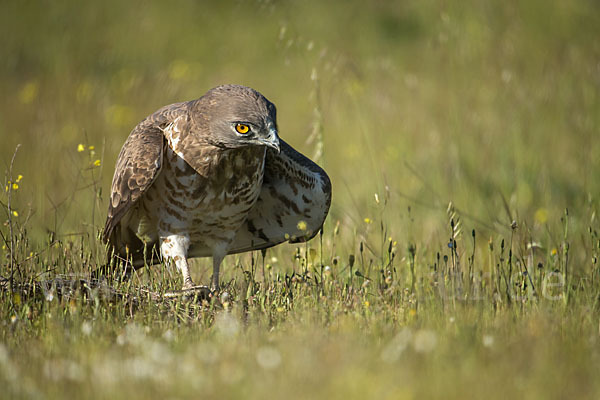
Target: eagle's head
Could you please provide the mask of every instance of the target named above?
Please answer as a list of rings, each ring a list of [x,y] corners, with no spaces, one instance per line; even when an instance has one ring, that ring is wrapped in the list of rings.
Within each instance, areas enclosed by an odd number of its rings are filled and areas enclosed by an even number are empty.
[[[279,151],[280,146],[277,127],[275,106],[261,94],[255,90],[244,86],[236,85],[223,85],[212,89],[199,99],[190,103],[191,118],[198,128],[199,134],[206,135],[204,139],[216,146],[226,148],[240,148],[250,146],[267,146]]]

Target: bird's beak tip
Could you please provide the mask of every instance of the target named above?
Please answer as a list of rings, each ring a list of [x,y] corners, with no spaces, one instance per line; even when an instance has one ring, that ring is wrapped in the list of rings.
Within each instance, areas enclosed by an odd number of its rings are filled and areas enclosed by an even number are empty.
[[[278,139],[277,142],[271,142],[269,145],[269,146],[277,151],[277,153],[280,153],[280,145]]]
[[[274,129],[273,128],[270,132],[270,137],[268,142],[267,143],[268,146],[274,149],[279,153],[280,153],[280,141],[278,136],[278,132]]]

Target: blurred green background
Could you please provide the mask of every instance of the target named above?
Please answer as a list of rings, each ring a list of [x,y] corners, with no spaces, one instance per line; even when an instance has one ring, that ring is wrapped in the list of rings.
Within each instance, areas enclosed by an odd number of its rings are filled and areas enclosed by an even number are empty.
[[[108,1],[33,1],[3,2],[0,17],[0,160],[7,171],[16,145],[21,144],[12,175],[24,175],[14,200],[21,219],[32,213],[27,226],[37,239],[48,230],[66,234],[102,227],[115,158],[128,133],[140,120],[165,104],[197,98],[217,84],[236,83],[254,87],[277,105],[281,136],[310,157],[323,145],[322,157],[317,157],[333,179],[334,195],[330,224],[340,221],[342,227],[357,234],[369,228],[363,219],[383,218],[397,238],[429,242],[430,238],[447,239],[447,203],[452,202],[471,226],[487,232],[506,232],[514,219],[551,247],[547,226],[557,225],[567,206],[575,220],[588,219],[600,192],[600,13],[597,2],[585,0],[550,2],[539,0],[515,1],[299,1]]]

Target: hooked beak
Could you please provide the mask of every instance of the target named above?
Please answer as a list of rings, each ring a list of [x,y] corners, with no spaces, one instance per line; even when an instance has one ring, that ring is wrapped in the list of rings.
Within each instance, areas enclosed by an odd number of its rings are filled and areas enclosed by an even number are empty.
[[[269,126],[269,133],[268,137],[259,139],[260,142],[265,145],[274,149],[279,153],[280,151],[280,143],[277,131],[274,126]]]

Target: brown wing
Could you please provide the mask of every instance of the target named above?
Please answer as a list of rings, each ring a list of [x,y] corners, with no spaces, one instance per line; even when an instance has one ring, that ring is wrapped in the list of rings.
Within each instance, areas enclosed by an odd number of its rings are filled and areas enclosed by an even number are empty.
[[[130,134],[122,148],[117,160],[111,188],[111,195],[107,218],[103,234],[103,241],[108,242],[122,218],[139,199],[144,192],[151,186],[162,166],[165,141],[163,129],[178,117],[187,113],[187,103],[177,103],[162,108],[139,123]]]
[[[229,249],[229,253],[234,253],[267,248],[286,241],[292,242],[299,242],[308,240],[315,236],[322,226],[327,215],[331,201],[331,182],[326,172],[309,159],[295,150],[281,139],[280,144],[281,152],[279,153],[272,149],[267,150],[264,179],[260,195],[254,207],[250,210],[248,218],[237,234]]]

